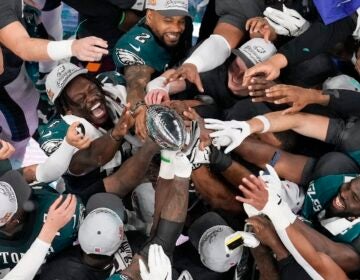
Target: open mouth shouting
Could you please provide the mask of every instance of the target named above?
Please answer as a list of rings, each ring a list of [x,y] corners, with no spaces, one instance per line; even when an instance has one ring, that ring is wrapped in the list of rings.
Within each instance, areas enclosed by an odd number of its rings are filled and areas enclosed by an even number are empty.
[[[342,199],[339,193],[334,199],[333,198],[332,204],[334,208],[341,211],[345,209],[346,208],[343,198]]]

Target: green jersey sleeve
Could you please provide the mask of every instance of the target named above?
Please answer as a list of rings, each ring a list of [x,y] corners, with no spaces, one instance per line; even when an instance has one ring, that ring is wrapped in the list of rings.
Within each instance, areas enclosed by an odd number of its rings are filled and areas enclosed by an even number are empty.
[[[46,154],[48,156],[49,156],[58,149],[66,135],[69,125],[61,118],[57,118],[48,123],[48,124],[41,129],[39,131],[39,139],[38,141],[41,148]]]

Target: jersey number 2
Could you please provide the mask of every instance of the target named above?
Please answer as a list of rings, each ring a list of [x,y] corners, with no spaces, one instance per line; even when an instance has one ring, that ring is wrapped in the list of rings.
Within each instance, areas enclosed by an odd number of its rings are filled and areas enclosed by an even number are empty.
[[[141,35],[136,36],[135,39],[136,40],[143,44],[144,44],[146,40],[150,38],[150,35],[146,33],[141,33]]]

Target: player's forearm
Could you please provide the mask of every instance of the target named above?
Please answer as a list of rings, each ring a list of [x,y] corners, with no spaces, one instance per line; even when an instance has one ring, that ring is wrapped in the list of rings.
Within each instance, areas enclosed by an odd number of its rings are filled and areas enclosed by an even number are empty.
[[[237,162],[233,161],[232,161],[231,165],[224,171],[223,170],[222,174],[226,179],[228,181],[234,186],[236,186],[236,188],[242,183],[242,179],[245,177],[248,177],[251,173],[249,170]]]
[[[174,222],[180,223],[184,222],[187,214],[188,196],[189,178],[183,178],[175,176],[171,183],[170,182],[171,186],[167,186],[171,188],[171,189],[168,195],[168,201],[163,207],[161,211],[161,219]]]
[[[279,279],[279,274],[276,268],[274,261],[273,255],[274,253],[277,258],[278,254],[279,253],[272,248],[273,252],[269,251],[269,250],[266,246],[260,245],[259,247],[253,248],[250,249],[251,253],[253,256],[255,260],[258,269],[260,273],[260,279],[265,280],[275,280]],[[288,254],[285,248],[286,255],[285,253],[285,256],[289,255]],[[279,252],[280,254],[283,252]]]
[[[299,231],[297,231],[296,227],[292,225],[290,225],[290,226],[286,228],[286,232],[290,240],[296,249],[305,260],[317,271],[321,274],[324,268],[321,259],[318,255],[318,253],[315,249],[311,244],[308,239],[303,236]]]
[[[209,171],[207,167],[203,166],[193,171],[192,180],[194,184],[196,189],[200,194],[203,199],[209,203],[212,207],[216,209],[220,209],[234,213],[238,214],[244,212],[241,204],[236,202],[234,194],[228,187],[221,182]]]
[[[148,139],[143,146],[134,155],[124,162],[121,166],[115,173],[108,177],[104,178],[104,183],[107,191],[116,193],[122,196],[126,195],[142,182],[145,176],[148,169],[150,163],[153,157],[158,151],[158,147],[155,143]]]
[[[7,280],[20,280],[33,279],[33,278],[39,269],[45,258],[50,246],[50,243],[45,242],[37,238],[33,243],[29,249],[14,268],[2,279]]]
[[[276,111],[264,115],[267,119],[269,123],[267,128],[265,127],[265,123],[261,121],[257,118],[253,118],[248,121],[251,129],[251,133],[260,133],[264,131],[265,128],[267,132],[279,132],[288,130],[292,129],[302,135],[318,139],[324,141],[326,137],[329,122],[329,118],[317,115],[303,113],[299,113],[291,115],[283,115],[281,111]]]
[[[139,101],[143,101],[145,96],[145,90],[146,86],[150,80],[151,76],[154,71],[154,69],[146,65],[135,65],[131,66],[126,66],[124,72],[127,85],[127,100],[131,105],[132,111],[136,105]]]
[[[121,143],[121,141],[117,141],[112,138],[109,134],[113,131],[109,131],[108,133],[92,141],[92,142],[89,148],[80,150],[76,152],[73,156],[69,167],[69,171],[73,174],[81,174],[89,172],[105,164],[110,161],[118,150]]]
[[[170,95],[178,93],[184,91],[186,88],[186,84],[185,80],[177,80],[170,83],[169,84],[169,93]]]
[[[315,230],[310,227],[301,221],[297,219],[293,224],[294,229],[298,231],[309,241],[316,251],[325,253],[329,256],[346,272],[351,272],[357,270],[360,265],[360,257],[351,246],[343,243],[334,242],[322,234]]]

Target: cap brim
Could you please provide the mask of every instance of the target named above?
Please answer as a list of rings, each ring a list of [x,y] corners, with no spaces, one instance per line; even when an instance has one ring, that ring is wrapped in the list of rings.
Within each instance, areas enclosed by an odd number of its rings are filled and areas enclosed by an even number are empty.
[[[18,206],[18,207],[23,209],[24,208],[24,204],[29,200],[31,193],[31,188],[24,178],[19,172],[15,170],[12,170],[7,172],[0,177],[0,181],[4,181],[8,183],[13,189],[16,195]]]
[[[254,66],[254,63],[249,60],[239,49],[233,49],[232,52],[234,54],[242,59],[247,67],[250,68]]]
[[[92,195],[89,199],[86,206],[86,212],[89,213],[94,210],[98,208],[106,208],[110,209],[115,212],[119,216],[122,221],[124,221],[125,217],[124,206],[122,200],[117,196],[113,194],[109,193],[99,193]]]
[[[181,16],[189,16],[189,13],[183,10],[155,10],[158,12],[162,15],[166,17]]]
[[[224,219],[218,214],[214,212],[208,212],[196,220],[190,227],[188,231],[188,235],[190,240],[194,247],[198,250],[198,246],[201,238],[204,233],[210,228],[219,225],[223,225],[228,226],[228,225]]]

